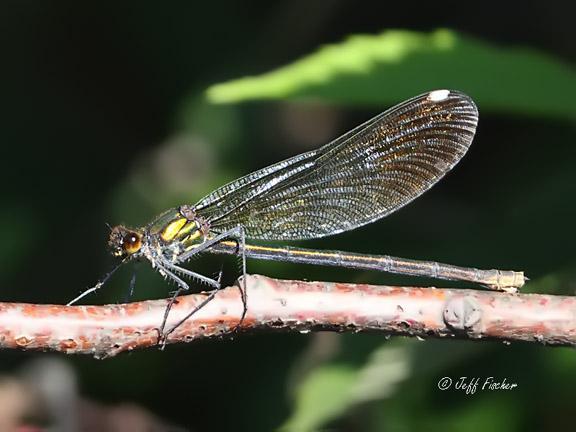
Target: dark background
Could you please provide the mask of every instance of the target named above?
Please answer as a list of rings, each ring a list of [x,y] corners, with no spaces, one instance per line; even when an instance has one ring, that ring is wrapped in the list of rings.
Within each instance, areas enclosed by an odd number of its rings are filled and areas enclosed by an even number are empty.
[[[7,1],[0,5],[1,54],[0,107],[1,129],[0,286],[3,301],[64,303],[95,282],[112,264],[106,250],[107,223],[142,224],[164,209],[187,202],[192,203],[226,181],[323,143],[387,107],[336,107],[320,103],[255,102],[215,108],[203,100],[203,91],[211,84],[238,77],[262,73],[294,61],[326,43],[338,43],[348,35],[378,33],[388,28],[429,31],[443,26],[500,46],[517,45],[538,49],[567,62],[574,61],[574,11],[567,2],[361,2],[335,1],[115,3]],[[576,187],[574,125],[564,119],[485,113],[480,105],[481,121],[474,144],[462,163],[431,192],[384,221],[332,238],[310,242],[306,246],[381,253],[481,267],[525,270],[534,283],[527,290],[572,295],[576,287],[572,269],[576,259],[573,241]],[[360,366],[381,343],[410,350],[415,372],[388,397],[342,414],[330,430],[410,430],[424,427],[463,430],[483,426],[506,430],[538,430],[563,427],[571,417],[576,380],[574,351],[533,345],[403,340],[385,342],[374,336],[338,336],[338,362]],[[133,403],[165,421],[192,430],[272,430],[289,418],[303,356],[323,336],[299,335],[257,335],[133,353],[102,362],[86,357],[54,356],[76,381],[80,397],[108,408]],[[407,279],[369,273],[251,262],[248,271],[281,277],[405,284]],[[439,392],[435,386],[440,376],[504,376],[520,384],[515,392],[468,396],[455,392]],[[166,297],[162,280],[143,264],[137,267],[136,299]],[[20,376],[30,362],[49,358],[49,354],[1,352],[0,371],[5,377]],[[133,269],[130,265],[89,302],[123,301]],[[205,274],[217,274],[221,259],[205,259],[193,265]],[[233,280],[237,268],[234,260],[225,260],[226,275]],[[76,407],[68,415],[85,412]]]

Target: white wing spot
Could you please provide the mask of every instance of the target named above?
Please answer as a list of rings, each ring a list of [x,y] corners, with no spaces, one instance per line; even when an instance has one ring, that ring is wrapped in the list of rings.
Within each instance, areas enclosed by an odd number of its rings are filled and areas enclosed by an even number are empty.
[[[430,92],[427,99],[431,101],[436,102],[444,100],[449,96],[450,92],[449,90],[438,90]]]

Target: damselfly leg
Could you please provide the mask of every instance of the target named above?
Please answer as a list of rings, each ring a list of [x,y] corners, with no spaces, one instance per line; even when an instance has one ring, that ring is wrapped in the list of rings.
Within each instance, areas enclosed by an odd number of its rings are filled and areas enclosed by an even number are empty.
[[[79,295],[69,302],[68,301],[67,306],[72,306],[81,299],[86,296],[100,289],[110,278],[123,263],[124,263],[125,259],[119,263],[110,271],[99,281],[93,287],[89,288],[84,291]]]
[[[136,269],[133,269],[131,278],[129,284],[128,292],[126,294],[124,299],[124,303],[128,303],[133,296],[135,288],[136,282]]]
[[[214,245],[226,239],[231,239],[237,243],[237,254],[240,255],[242,262],[242,281],[238,286],[240,293],[243,306],[242,314],[238,323],[232,330],[232,332],[237,331],[245,318],[247,311],[246,270],[245,236],[245,232],[242,226],[237,226],[206,241],[200,245],[186,252],[179,257],[178,262],[183,262],[189,259],[193,256],[210,248]],[[169,313],[165,313],[161,334],[161,339],[165,342],[166,338],[180,326],[214,298],[217,293],[220,286],[219,286],[209,294],[204,301],[203,301],[165,333],[162,333]],[[175,298],[175,296],[168,306],[172,308]]]

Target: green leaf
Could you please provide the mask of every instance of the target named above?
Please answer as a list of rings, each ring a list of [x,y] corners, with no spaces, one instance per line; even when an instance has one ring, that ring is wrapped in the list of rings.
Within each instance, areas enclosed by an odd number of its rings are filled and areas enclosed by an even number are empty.
[[[460,35],[450,30],[441,29],[428,34],[399,30],[390,30],[377,35],[354,35],[341,43],[323,47],[316,52],[280,69],[254,77],[247,77],[212,86],[207,91],[207,96],[213,103],[227,103],[263,99],[284,99],[297,100],[316,99],[339,104],[373,106],[387,106],[426,91],[442,88],[461,90],[473,97],[482,109],[513,113],[550,116],[572,119],[576,118],[576,76],[572,67],[547,54],[526,48],[505,48],[488,44],[476,39]]]
[[[350,367],[342,365],[332,365],[319,368],[310,373],[306,380],[301,386],[298,391],[295,410],[292,416],[279,430],[284,431],[296,431],[303,432],[316,430],[326,422],[342,414],[348,406],[350,398],[350,393],[357,376],[357,371]]]
[[[328,422],[345,415],[353,407],[368,402],[387,398],[394,394],[400,383],[410,375],[410,358],[412,351],[405,346],[394,347],[387,344],[383,344],[371,354],[367,362],[363,365],[354,365],[338,364],[324,365],[312,371],[299,388],[296,396],[296,404],[293,414],[280,430],[285,431],[311,431],[318,430]]]

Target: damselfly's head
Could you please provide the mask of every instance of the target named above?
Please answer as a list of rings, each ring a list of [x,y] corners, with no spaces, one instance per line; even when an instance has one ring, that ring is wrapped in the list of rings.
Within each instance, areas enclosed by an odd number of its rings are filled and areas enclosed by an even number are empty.
[[[119,257],[123,258],[135,255],[141,250],[143,233],[134,229],[129,229],[123,226],[119,225],[112,228],[109,238],[108,245],[113,255]]]

